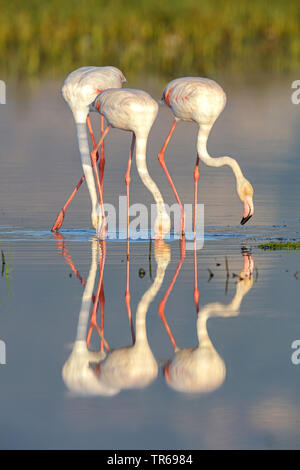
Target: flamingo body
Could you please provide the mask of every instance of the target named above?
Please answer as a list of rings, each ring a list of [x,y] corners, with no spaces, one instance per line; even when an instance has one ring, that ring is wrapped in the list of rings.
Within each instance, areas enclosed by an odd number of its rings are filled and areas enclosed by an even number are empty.
[[[199,124],[213,124],[226,105],[226,95],[222,88],[214,81],[206,78],[192,77],[186,77],[173,80],[166,87],[163,92],[162,99],[171,109],[176,118],[185,121],[194,121]]]
[[[147,137],[158,113],[158,103],[147,93],[145,91],[133,89],[120,89],[118,90],[106,90],[99,94],[95,101],[94,106],[99,109],[111,126],[117,128],[127,131],[131,131],[138,135]]]

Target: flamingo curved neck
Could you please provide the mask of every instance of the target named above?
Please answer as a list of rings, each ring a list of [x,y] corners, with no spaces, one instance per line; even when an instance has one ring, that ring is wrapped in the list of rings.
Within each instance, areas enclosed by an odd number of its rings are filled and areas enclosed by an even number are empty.
[[[207,166],[220,167],[225,165],[230,166],[236,178],[237,184],[241,182],[244,178],[243,174],[239,165],[236,160],[231,157],[227,156],[217,157],[211,157],[207,150],[207,142],[208,136],[213,125],[200,125],[199,128],[197,143],[197,149],[199,157]]]
[[[235,316],[239,314],[240,308],[242,302],[244,297],[247,293],[252,287],[252,283],[249,283],[249,280],[245,279],[238,282],[236,286],[236,291],[234,296],[231,301],[227,304],[223,304],[219,302],[213,302],[206,305],[199,311],[197,323],[198,339],[204,335],[207,335],[206,324],[208,318],[218,316],[218,317]]]

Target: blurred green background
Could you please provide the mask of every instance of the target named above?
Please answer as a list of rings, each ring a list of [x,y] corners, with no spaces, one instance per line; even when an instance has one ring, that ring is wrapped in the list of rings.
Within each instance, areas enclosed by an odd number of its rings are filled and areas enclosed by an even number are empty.
[[[0,0],[0,56],[1,78],[23,78],[62,77],[74,69],[84,65],[114,65],[122,69],[128,78],[151,75],[166,78],[184,75],[216,75],[227,72],[243,76],[259,73],[274,73],[279,74],[299,70],[300,58],[299,26],[300,22],[300,0],[251,0],[143,0],[10,0]]]

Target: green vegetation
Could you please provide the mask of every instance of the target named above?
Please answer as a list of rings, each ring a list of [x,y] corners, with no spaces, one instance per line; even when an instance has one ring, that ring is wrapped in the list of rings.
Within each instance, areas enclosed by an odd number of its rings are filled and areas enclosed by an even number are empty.
[[[266,242],[268,243],[258,245],[258,247],[263,249],[266,250],[291,250],[300,249],[300,241],[298,240],[296,241],[286,241],[270,242]]]
[[[102,65],[115,65],[121,68],[128,77],[153,74],[168,78],[185,74],[213,75],[225,70],[248,76],[256,71],[275,72],[298,71],[300,63],[300,43],[299,39],[300,11],[300,0],[253,0],[249,2],[238,0],[66,0],[0,0],[0,64],[2,77],[39,77],[46,75],[53,77],[63,76],[77,67],[89,64]]]

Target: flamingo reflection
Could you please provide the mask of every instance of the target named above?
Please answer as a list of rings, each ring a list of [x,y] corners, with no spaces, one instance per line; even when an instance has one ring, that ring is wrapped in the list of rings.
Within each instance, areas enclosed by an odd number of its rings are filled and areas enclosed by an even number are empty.
[[[90,325],[87,338],[87,345],[89,346],[92,334],[93,329],[95,328],[101,338],[101,349],[103,352],[104,346],[103,338],[104,330],[104,317],[105,299],[103,281],[103,275],[104,263],[102,263],[102,279],[99,283],[101,287],[100,288],[100,300],[101,322],[101,332],[99,331],[99,327],[96,320],[96,311],[97,310],[93,309]],[[56,242],[57,250],[63,257],[83,287],[86,285],[85,281],[75,266],[68,249],[66,246],[65,240],[62,234],[58,232],[53,232],[53,236]],[[102,252],[105,256],[105,247],[102,243]],[[93,292],[92,297],[93,304],[95,304],[95,296]],[[105,259],[104,255],[101,260]]]
[[[170,247],[162,240],[156,240],[154,246],[155,257],[157,264],[157,270],[155,278],[149,289],[144,293],[138,305],[136,313],[136,332],[134,328],[131,314],[130,299],[130,284],[129,280],[130,262],[129,238],[127,242],[126,285],[125,300],[132,337],[132,346],[111,350],[104,336],[104,301],[101,310],[101,329],[97,323],[97,313],[99,302],[104,299],[103,284],[103,276],[106,253],[106,241],[92,240],[92,256],[90,270],[86,283],[74,264],[61,234],[54,234],[58,249],[84,288],[76,338],[71,355],[63,366],[62,374],[65,384],[74,393],[84,395],[105,395],[110,396],[119,393],[121,389],[147,387],[158,375],[158,364],[148,343],[146,323],[146,316],[150,305],[161,287],[170,258]],[[90,351],[90,342],[93,327],[101,338],[101,346],[99,351]],[[97,275],[99,265],[99,276],[96,294],[93,293]],[[92,311],[89,323],[89,316],[92,305]]]
[[[106,241],[93,240],[91,245],[92,249],[91,263],[87,281],[84,280],[75,266],[61,234],[55,234],[58,249],[84,288],[76,336],[72,351],[62,370],[62,377],[68,389],[74,393],[87,396],[91,395],[112,396],[118,394],[122,389],[145,388],[156,379],[159,367],[148,341],[146,316],[150,306],[161,288],[171,257],[170,246],[162,240],[155,240],[154,250],[157,267],[155,278],[138,303],[134,329],[130,301],[130,252],[129,238],[127,242],[126,280],[125,301],[132,338],[132,344],[121,348],[111,349],[104,336],[104,299],[103,278],[106,255]],[[207,329],[207,319],[216,316],[228,317],[238,315],[243,298],[252,287],[254,263],[251,255],[247,250],[242,251],[244,264],[236,285],[235,295],[229,304],[214,302],[199,308],[199,295],[197,275],[197,263],[196,240],[194,247],[194,300],[197,316],[196,326],[199,346],[189,348],[179,349],[165,316],[165,307],[185,259],[185,240],[180,239],[180,258],[175,272],[163,298],[159,305],[159,314],[174,349],[174,354],[163,369],[164,377],[168,385],[175,390],[188,393],[210,392],[219,388],[225,380],[226,368],[224,361],[218,353],[209,337]],[[99,350],[91,351],[91,337],[94,329],[100,338]],[[101,324],[96,323],[99,304],[101,308]],[[97,288],[94,292],[98,272]]]
[[[244,297],[253,285],[253,279],[252,275],[254,266],[253,259],[250,253],[244,250],[243,252],[244,266],[240,274],[239,279],[236,285],[236,292],[231,302],[227,305],[218,302],[210,303],[199,309],[199,295],[197,279],[197,263],[196,246],[194,252],[194,268],[195,272],[194,287],[194,299],[197,315],[197,321],[196,325],[197,331],[198,343],[198,347],[179,349],[165,317],[164,311],[166,302],[178,274],[178,268],[180,269],[182,265],[182,255],[179,261],[178,267],[174,275],[169,288],[166,293],[159,307],[159,313],[174,349],[174,355],[164,368],[164,376],[167,383],[170,387],[178,391],[188,393],[193,393],[200,392],[204,393],[211,392],[219,388],[225,380],[226,372],[226,367],[224,362],[216,350],[209,337],[207,330],[207,320],[214,316],[225,317],[238,315],[241,303]]]

